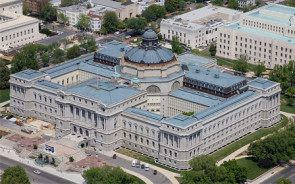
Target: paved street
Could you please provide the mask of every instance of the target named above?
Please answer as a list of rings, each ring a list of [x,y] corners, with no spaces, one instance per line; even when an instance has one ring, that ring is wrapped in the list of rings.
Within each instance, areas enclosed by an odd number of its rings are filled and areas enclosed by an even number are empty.
[[[165,176],[159,172],[158,173],[157,175],[153,175],[153,170],[151,169],[148,171],[144,171],[146,170],[134,167],[131,167],[131,162],[127,160],[123,159],[119,157],[116,158],[118,159],[112,159],[112,158],[105,155],[101,154],[98,153],[98,157],[101,158],[107,162],[127,169],[138,173],[141,174],[151,180],[153,183],[158,184],[171,184],[170,180]]]
[[[14,166],[19,165],[25,169],[28,176],[32,184],[71,184],[73,183],[69,181],[64,179],[50,174],[42,171],[40,175],[38,175],[32,172],[36,169],[18,162],[14,161],[2,156],[0,156],[0,170],[3,170],[10,166]]]
[[[46,45],[53,44],[51,43],[57,42],[64,38],[69,36],[75,34],[75,30],[73,30],[69,27],[65,27],[62,25],[58,25],[54,26],[54,30],[52,26],[53,25],[49,25],[47,26],[50,30],[59,31],[63,33],[50,37],[46,38],[37,42],[38,43]]]
[[[285,169],[280,172],[269,178],[263,182],[261,183],[264,184],[276,184],[276,182],[278,179],[283,177],[284,178],[290,179],[293,182],[291,183],[295,183],[295,165],[290,167],[286,169]]]

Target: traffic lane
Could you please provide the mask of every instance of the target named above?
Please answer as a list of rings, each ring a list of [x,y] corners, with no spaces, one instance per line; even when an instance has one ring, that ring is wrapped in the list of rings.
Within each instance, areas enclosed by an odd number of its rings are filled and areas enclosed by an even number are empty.
[[[39,171],[42,173],[40,175],[33,173],[34,170],[38,170],[36,168],[26,165],[20,162],[18,162],[2,156],[0,156],[0,169],[3,170],[11,166],[14,166],[19,165],[24,168],[31,182],[31,183],[42,184],[74,184],[74,183],[67,180],[54,175],[48,173],[43,171]]]
[[[45,45],[49,45],[55,42],[58,42],[62,39],[71,35],[75,34],[75,31],[69,30],[66,31],[68,32],[64,32],[58,35],[57,35],[50,37],[45,38],[42,40],[37,41],[37,43]]]
[[[293,184],[294,182],[295,184],[295,165],[293,166],[291,166],[274,175],[268,179],[261,183],[264,184],[276,184],[276,181],[281,178],[287,178],[291,180]]]
[[[138,173],[146,177],[152,181],[153,183],[164,184],[171,184],[171,181],[165,176],[162,173],[158,172],[157,171],[157,175],[155,175],[153,174],[154,170],[150,168],[150,170],[149,171],[145,171],[144,169],[133,167],[131,165],[131,161],[126,160],[117,156],[117,158],[116,159],[112,159],[112,158],[102,154],[98,153],[98,157],[103,159],[104,160],[109,163],[115,164],[116,165],[127,169]],[[146,162],[141,162],[141,164],[144,163]]]

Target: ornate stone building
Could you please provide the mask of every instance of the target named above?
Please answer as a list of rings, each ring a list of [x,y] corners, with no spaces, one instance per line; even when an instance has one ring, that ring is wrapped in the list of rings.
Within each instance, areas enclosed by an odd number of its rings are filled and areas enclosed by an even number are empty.
[[[189,161],[195,156],[203,154],[209,154],[260,128],[270,127],[280,121],[280,84],[259,78],[248,82],[243,78],[221,72],[215,68],[210,59],[197,56],[195,61],[192,55],[181,57],[190,58],[190,62],[179,61],[178,57],[158,43],[156,34],[149,30],[144,33],[142,42],[139,46],[131,48],[127,45],[114,42],[107,44],[93,55],[84,56],[42,71],[27,70],[11,75],[11,112],[21,116],[41,119],[56,125],[56,131],[57,139],[69,134],[80,136],[85,138],[76,145],[80,147],[92,146],[99,150],[112,150],[122,147],[142,153],[152,157],[159,163],[178,169],[189,169]],[[209,63],[208,68],[203,68],[205,60]],[[183,115],[182,112],[191,112],[191,116]],[[117,48],[108,53],[109,48]],[[98,57],[104,61],[97,61]],[[222,95],[226,92],[231,95]],[[101,64],[108,61],[107,65]]]

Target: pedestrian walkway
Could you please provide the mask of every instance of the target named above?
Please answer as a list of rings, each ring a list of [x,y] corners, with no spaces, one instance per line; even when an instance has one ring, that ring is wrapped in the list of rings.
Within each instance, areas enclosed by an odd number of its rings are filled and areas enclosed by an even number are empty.
[[[6,106],[5,105],[10,103],[10,100],[0,103],[0,107]]]

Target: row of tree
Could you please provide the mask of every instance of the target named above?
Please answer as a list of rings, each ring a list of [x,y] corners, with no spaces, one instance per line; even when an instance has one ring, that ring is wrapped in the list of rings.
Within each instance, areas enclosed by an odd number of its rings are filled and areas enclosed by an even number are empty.
[[[247,180],[247,172],[245,168],[238,165],[236,161],[232,160],[224,162],[221,166],[216,166],[216,161],[213,156],[207,155],[202,155],[192,159],[189,163],[192,169],[192,170],[187,171],[183,171],[181,174],[181,182],[184,184],[210,183],[241,183]]]
[[[277,165],[283,163],[285,163],[290,160],[294,160],[295,158],[295,130],[294,121],[290,120],[291,125],[284,130],[282,130],[273,134],[262,140],[257,141],[253,143],[251,143],[248,149],[250,155],[253,155],[255,159],[261,167],[269,168],[269,167]]]
[[[86,180],[88,184],[134,184],[140,184],[139,182],[135,180],[135,178],[125,172],[119,167],[113,167],[106,165],[101,168],[92,168],[84,171],[83,174],[84,179]]]

